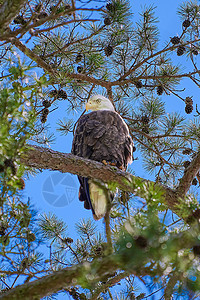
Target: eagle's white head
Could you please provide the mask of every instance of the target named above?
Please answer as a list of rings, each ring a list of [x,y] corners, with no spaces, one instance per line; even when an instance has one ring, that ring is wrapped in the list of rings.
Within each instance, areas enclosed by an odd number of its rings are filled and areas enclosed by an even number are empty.
[[[86,111],[90,110],[94,111],[101,110],[106,110],[115,111],[114,107],[109,99],[101,95],[93,95],[86,104]]]

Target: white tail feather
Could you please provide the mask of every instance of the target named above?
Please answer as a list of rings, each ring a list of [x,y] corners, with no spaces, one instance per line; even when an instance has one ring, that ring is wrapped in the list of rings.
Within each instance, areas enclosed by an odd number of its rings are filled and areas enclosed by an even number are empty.
[[[91,202],[95,213],[93,216],[95,220],[99,220],[100,219],[105,215],[107,206],[107,198],[109,194],[109,192],[105,187],[101,187],[100,184],[97,183],[97,184],[92,181],[89,181],[89,189]]]

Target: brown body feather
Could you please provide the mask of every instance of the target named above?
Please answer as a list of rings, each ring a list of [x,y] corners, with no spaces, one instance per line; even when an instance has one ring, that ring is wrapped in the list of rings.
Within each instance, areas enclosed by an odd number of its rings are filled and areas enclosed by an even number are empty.
[[[126,170],[127,166],[132,160],[132,149],[133,143],[129,133],[128,127],[119,114],[113,111],[103,110],[98,110],[82,116],[78,121],[73,141],[72,148],[72,154],[100,162],[104,161],[103,160],[116,163],[117,167]],[[84,182],[83,178],[79,177],[80,184],[81,184],[79,192],[79,199],[85,202],[85,208],[91,208],[94,214],[96,214],[95,209],[88,204],[87,193],[85,190]],[[104,213],[100,213],[100,217],[95,217],[98,219],[102,217]]]

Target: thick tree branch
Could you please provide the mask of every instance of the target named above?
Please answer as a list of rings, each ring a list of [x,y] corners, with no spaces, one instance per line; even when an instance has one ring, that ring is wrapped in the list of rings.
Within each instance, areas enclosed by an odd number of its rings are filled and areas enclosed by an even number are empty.
[[[62,269],[51,274],[43,277],[42,278],[16,287],[0,296],[0,299],[7,300],[15,300],[22,299],[26,300],[35,299],[40,299],[43,297],[70,287],[79,285],[83,288],[92,289],[96,289],[91,299],[96,299],[96,297],[103,289],[107,287],[107,283],[111,286],[122,279],[126,273],[131,274],[136,274],[136,276],[143,276],[147,275],[151,276],[151,272],[153,272],[150,267],[146,267],[148,261],[155,260],[152,256],[152,252],[141,248],[137,249],[142,253],[144,261],[132,264],[132,257],[128,249],[122,246],[118,251],[110,255],[96,259],[91,262],[86,262]],[[180,233],[175,237],[179,242],[179,249],[186,248],[190,249],[194,242],[194,238],[188,239],[188,236],[192,236],[190,231],[186,231],[185,234]],[[106,276],[107,282],[103,287],[100,291],[98,283],[104,281]],[[114,274],[119,270],[125,272],[118,275]],[[172,235],[172,239],[174,240],[174,235]]]
[[[62,153],[41,147],[35,146],[31,146],[31,147],[21,161],[28,166],[41,169],[58,170],[61,172],[68,172],[79,175],[84,177],[95,178],[112,185],[117,186],[122,190],[133,193],[135,195],[144,198],[145,193],[142,189],[138,189],[138,182],[142,183],[148,190],[148,184],[154,184],[153,182],[137,177],[113,167],[106,166],[101,163],[79,157],[69,154]],[[156,185],[163,191],[164,198],[166,203],[171,210],[178,214],[178,206],[179,200],[177,192],[169,188],[160,185]]]
[[[92,263],[87,262],[70,267],[65,268],[43,277],[40,279],[18,286],[3,294],[0,299],[5,300],[12,300],[25,299],[23,300],[40,299],[45,296],[50,295],[59,291],[70,287],[79,285],[85,288],[95,288],[97,283],[101,281],[105,280],[105,276],[108,280],[107,283],[111,286],[122,279],[127,275],[132,274],[137,274],[137,276],[143,276],[148,275],[148,268],[142,267],[136,270],[133,268],[127,267],[124,262],[124,258],[123,254],[117,253],[102,258],[96,259]],[[91,299],[96,299],[97,294],[100,294],[102,290],[102,285],[101,287],[97,286],[97,288],[94,293]],[[117,270],[126,271],[124,272],[113,277],[113,276]],[[103,289],[107,287],[107,284],[103,285]]]
[[[20,160],[28,166],[40,169],[58,170],[63,173],[68,172],[85,177],[98,179],[103,181],[107,183],[113,183],[117,185],[120,189],[129,191],[130,192],[134,192],[134,186],[126,186],[131,184],[132,179],[136,178],[142,180],[141,178],[132,175],[127,173],[120,170],[115,167],[110,167],[98,162],[87,159],[82,158],[69,153],[63,153],[49,149],[37,146],[29,146],[33,148],[28,150],[25,156]],[[144,180],[147,184],[150,181]]]
[[[7,0],[3,2],[3,3],[0,7],[0,35],[2,35],[4,33],[5,29],[11,22],[14,18],[19,12],[22,7],[24,6],[27,1],[28,0]]]
[[[120,265],[114,257],[110,256],[102,259],[96,260],[91,263],[85,263],[63,269],[60,271],[55,272],[50,275],[42,277],[41,279],[21,285],[3,294],[0,299],[7,300],[15,300],[22,299],[26,300],[35,299],[39,299],[43,298],[43,297],[75,285],[79,285],[88,287],[97,282],[104,276],[117,271],[120,267]],[[84,276],[87,274],[89,276]]]
[[[192,161],[181,179],[180,180],[179,184],[176,190],[177,194],[181,197],[185,197],[184,196],[190,188],[191,184],[192,181],[199,171],[200,167],[200,153],[199,151]]]

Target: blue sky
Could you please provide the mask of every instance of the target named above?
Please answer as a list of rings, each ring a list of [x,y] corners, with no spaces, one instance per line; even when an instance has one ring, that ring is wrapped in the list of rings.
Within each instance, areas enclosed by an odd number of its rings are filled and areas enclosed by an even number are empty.
[[[35,205],[40,214],[50,212],[54,213],[68,224],[69,232],[69,236],[75,239],[76,235],[74,224],[82,218],[92,218],[91,212],[84,209],[82,203],[78,201],[78,189],[79,185],[75,175],[67,174],[60,174],[59,172],[47,171],[43,171],[35,176],[26,181],[26,186],[24,194],[25,197],[30,197],[31,203]],[[138,13],[141,9],[141,7],[152,5],[152,4],[156,6],[156,14],[159,21],[158,25],[160,32],[160,48],[173,36],[181,33],[181,23],[178,15],[176,14],[178,5],[184,1],[170,0],[166,1],[162,0],[153,1],[149,0],[145,1],[131,0],[131,4],[133,13],[133,23],[138,17]],[[51,148],[60,152],[69,153],[71,150],[72,138],[73,138],[72,134],[65,136],[60,135],[56,130],[58,120],[67,117],[66,106],[65,101],[58,102],[59,108],[49,115],[48,121],[56,137],[55,143],[51,144]],[[163,99],[166,100],[166,110],[171,111],[175,110],[184,115],[184,103],[179,99],[172,95],[168,96],[163,96]],[[142,167],[142,161],[137,151],[135,156],[139,156],[139,160],[134,161],[131,167],[135,170],[135,175],[146,178],[151,178]],[[185,96],[189,96],[194,95],[194,100],[197,104],[198,96],[198,90],[188,81],[183,81],[182,86],[187,83],[187,90],[189,91],[191,85],[191,95],[183,94]],[[97,223],[101,231],[104,227],[102,220]],[[52,199],[48,199],[48,192],[50,197],[56,195],[59,197]],[[78,113],[73,115],[76,120],[81,115]],[[64,299],[61,295],[56,298],[59,299]],[[179,59],[180,63],[183,61],[183,57]],[[69,193],[71,193],[71,199],[69,202]],[[147,298],[150,299],[159,299],[155,297],[153,298]],[[54,191],[50,189],[55,188]]]

